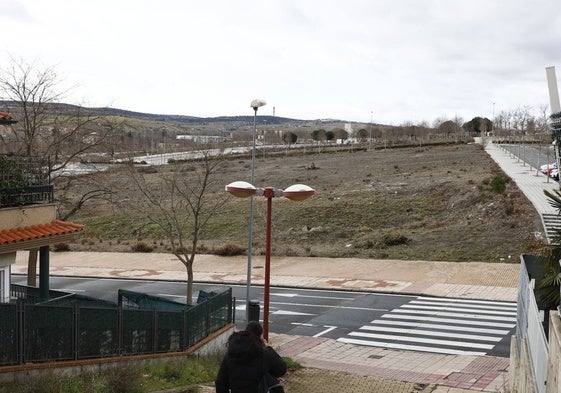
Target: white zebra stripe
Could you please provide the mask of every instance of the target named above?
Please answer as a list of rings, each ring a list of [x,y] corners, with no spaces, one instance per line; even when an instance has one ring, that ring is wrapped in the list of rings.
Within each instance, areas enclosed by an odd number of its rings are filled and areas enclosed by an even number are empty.
[[[389,314],[384,314],[381,318],[390,318],[397,319],[414,320],[434,322],[451,323],[464,324],[480,326],[485,326],[503,328],[512,328],[516,326],[515,323],[502,323],[483,321],[465,320],[461,320],[445,318],[433,317],[429,317],[418,315],[411,315]]]
[[[430,328],[443,330],[462,331],[477,333],[495,334],[500,335],[505,335],[509,333],[509,330],[490,329],[451,325],[440,324],[420,323],[399,321],[379,320],[375,320],[370,323],[374,324],[378,324],[398,326],[406,326],[431,329]]]
[[[428,344],[445,345],[445,346],[460,347],[474,348],[485,349],[492,349],[495,345],[477,343],[469,342],[464,342],[448,340],[432,339],[428,339],[416,337],[408,337],[392,335],[377,334],[357,332],[351,332],[348,336],[353,336],[377,339],[387,340],[412,342]]]
[[[347,343],[366,346],[370,346],[394,349],[406,350],[415,351],[437,353],[456,355],[481,356],[486,355],[486,352],[469,351],[451,349],[445,348],[433,347],[429,347],[410,345],[401,344],[395,343],[389,343],[365,340],[352,339],[348,338],[340,338],[336,341]]]
[[[437,337],[458,338],[456,339],[471,340],[484,341],[497,342],[501,341],[501,337],[495,336],[486,336],[467,334],[462,334],[447,332],[434,331],[418,329],[394,328],[383,326],[364,326],[360,328],[361,330],[376,331],[388,333],[398,333],[428,336]]]
[[[400,309],[396,309],[391,312],[394,313],[402,313],[421,314],[425,314],[441,316],[463,318],[484,319],[507,322],[516,322],[516,317],[507,317],[493,316],[474,314],[453,313],[447,312],[437,312],[425,310],[414,310]]]
[[[447,311],[470,312],[476,312],[480,314],[505,315],[516,316],[516,312],[496,311],[479,309],[467,308],[461,308],[446,306],[430,306],[416,305],[406,304],[400,307],[403,308],[423,309],[432,310],[443,310]]]

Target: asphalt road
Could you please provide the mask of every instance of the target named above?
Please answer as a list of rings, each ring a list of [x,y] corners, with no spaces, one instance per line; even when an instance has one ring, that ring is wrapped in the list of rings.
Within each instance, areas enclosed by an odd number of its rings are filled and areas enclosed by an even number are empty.
[[[553,146],[532,145],[517,144],[515,145],[502,145],[513,157],[519,160],[521,166],[529,165],[534,169],[538,168],[542,165],[549,163],[554,163],[556,159]]]
[[[487,355],[503,357],[509,357],[510,339],[515,329],[516,303],[497,302],[372,293],[271,287],[270,296],[270,332],[329,338],[360,345],[449,354]],[[164,297],[185,303],[185,282],[105,279],[51,276],[51,289],[77,293],[116,302],[118,288]],[[236,299],[236,323],[238,330],[245,326],[245,286],[232,286],[233,295]],[[220,285],[195,283],[194,292],[196,296],[200,289],[220,291],[227,288]],[[263,298],[263,287],[253,286],[251,294],[251,300]],[[25,276],[13,275],[12,282],[16,284],[25,284]]]

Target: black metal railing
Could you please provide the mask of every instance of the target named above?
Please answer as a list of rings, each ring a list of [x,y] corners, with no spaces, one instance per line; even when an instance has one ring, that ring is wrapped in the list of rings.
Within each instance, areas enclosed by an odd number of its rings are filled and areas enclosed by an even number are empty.
[[[28,186],[15,188],[0,188],[0,208],[9,207],[15,207],[36,204],[46,204],[53,203],[54,199],[54,189],[52,185],[32,185]]]
[[[5,155],[0,155],[0,208],[5,207],[14,207],[35,204],[53,203],[54,195],[53,187],[50,180],[50,161],[48,156],[43,157],[27,156]]]
[[[78,303],[71,305],[30,304],[22,301],[13,304],[0,304],[0,366],[16,365],[32,362],[46,362],[171,352],[185,350],[221,328],[233,322],[233,307],[232,290],[228,289],[211,297],[192,307],[180,312],[134,309],[128,309],[120,307],[103,307],[85,306]]]
[[[36,304],[41,302],[40,289],[36,287],[29,286],[16,284],[10,284],[10,295],[11,299],[15,299],[20,302],[30,304]],[[59,291],[51,290],[49,292],[49,299],[54,299],[69,296],[67,295],[72,295],[71,293]]]

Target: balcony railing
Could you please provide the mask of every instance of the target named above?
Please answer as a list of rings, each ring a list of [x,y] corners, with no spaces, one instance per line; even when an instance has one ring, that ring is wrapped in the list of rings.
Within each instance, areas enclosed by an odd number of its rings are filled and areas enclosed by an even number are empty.
[[[24,206],[34,204],[46,204],[53,203],[54,197],[54,187],[51,185],[31,185],[26,187],[13,189],[4,189],[0,188],[0,208]]]
[[[53,203],[54,195],[53,187],[50,183],[50,162],[48,157],[19,156],[11,155],[0,155],[0,208],[22,206],[34,204],[40,204]]]

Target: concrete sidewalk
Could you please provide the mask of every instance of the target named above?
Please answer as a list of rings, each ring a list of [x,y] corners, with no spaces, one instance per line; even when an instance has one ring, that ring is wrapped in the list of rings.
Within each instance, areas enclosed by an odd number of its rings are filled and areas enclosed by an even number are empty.
[[[385,260],[342,258],[273,257],[271,261],[271,284],[275,286],[309,288],[319,288],[394,293],[509,301],[516,301],[519,267],[517,263],[449,262]],[[157,280],[186,280],[186,269],[172,254],[148,253],[74,252],[51,253],[50,270],[52,275],[115,278],[137,278]],[[197,255],[194,265],[195,281],[228,284],[242,284],[246,282],[247,272],[247,256],[221,257],[213,255]],[[264,257],[254,256],[251,282],[258,285],[264,284]],[[12,273],[27,274],[27,252],[19,252]]]

